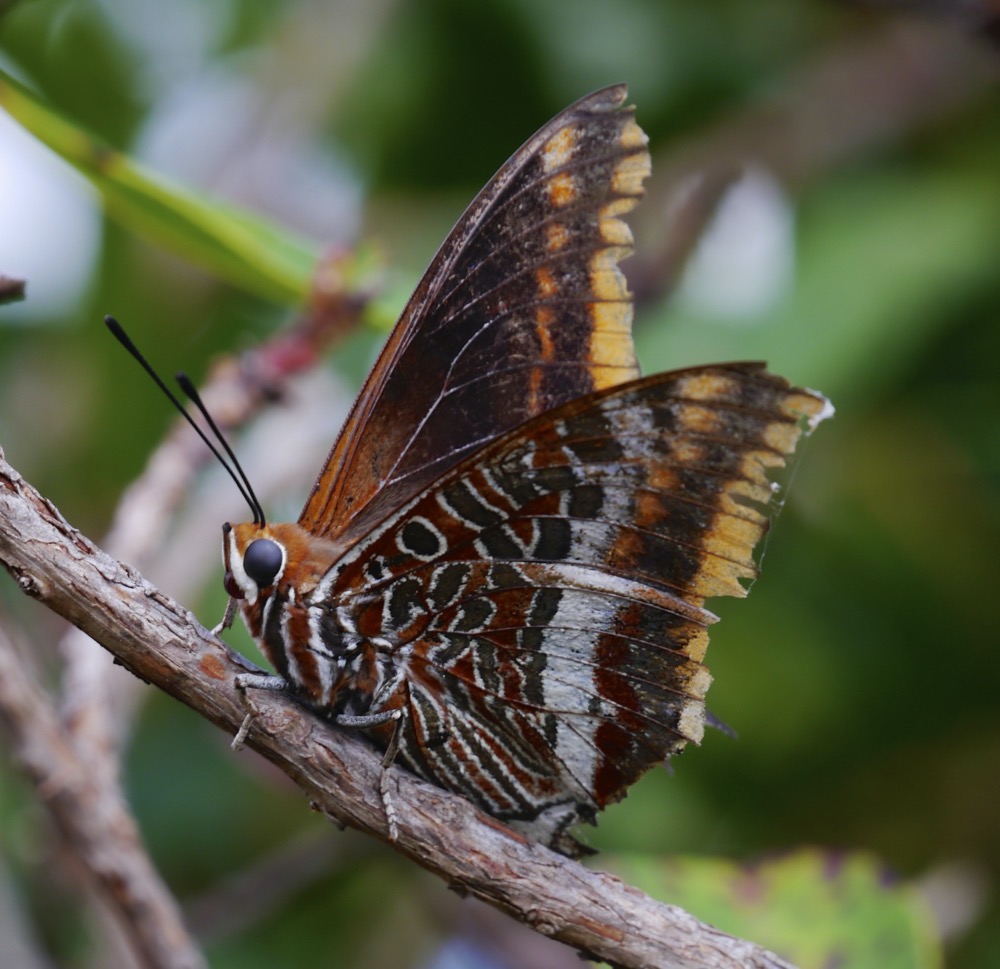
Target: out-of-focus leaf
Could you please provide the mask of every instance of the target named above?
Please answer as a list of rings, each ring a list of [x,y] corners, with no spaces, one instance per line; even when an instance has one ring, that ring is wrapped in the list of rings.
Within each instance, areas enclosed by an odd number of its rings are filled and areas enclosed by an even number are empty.
[[[660,320],[650,320],[638,333],[637,342],[648,369],[688,365],[706,359],[766,359],[775,370],[820,389],[840,406],[846,395],[860,399],[895,378],[920,350],[954,322],[946,309],[951,299],[994,278],[1000,184],[993,173],[957,168],[953,171],[869,176],[817,190],[808,205],[800,230],[795,288],[784,302],[764,317],[735,324],[702,318],[667,306]]]
[[[280,303],[299,303],[308,295],[318,255],[313,246],[249,212],[198,195],[146,170],[122,153],[115,151],[65,119],[15,80],[0,70],[0,105],[31,133],[85,175],[100,193],[110,214],[123,225],[248,292]]]
[[[655,897],[683,907],[699,918],[737,936],[757,942],[804,969],[876,969],[936,969],[942,965],[941,947],[930,915],[916,891],[908,884],[890,879],[879,862],[866,855],[809,849],[747,865],[720,858],[677,857],[664,860],[640,855],[615,859],[614,869]]]

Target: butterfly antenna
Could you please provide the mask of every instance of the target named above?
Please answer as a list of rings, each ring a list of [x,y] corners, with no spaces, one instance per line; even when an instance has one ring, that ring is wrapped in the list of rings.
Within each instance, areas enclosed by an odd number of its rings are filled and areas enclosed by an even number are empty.
[[[248,478],[231,447],[215,422],[194,385],[186,373],[180,372],[174,377],[187,397],[192,401],[225,451],[245,487],[244,497],[248,497],[249,502],[257,523],[264,526],[265,520],[263,509],[253,490]]]
[[[265,520],[262,508],[233,452],[207,411],[197,392],[186,375],[179,374],[177,379],[185,393],[192,399],[232,462],[232,467],[226,460],[220,451],[193,419],[187,410],[156,372],[118,322],[112,316],[105,316],[105,324],[116,339],[142,367],[188,422],[227,472],[250,507],[255,524],[264,525]],[[234,465],[238,473],[232,469]]]

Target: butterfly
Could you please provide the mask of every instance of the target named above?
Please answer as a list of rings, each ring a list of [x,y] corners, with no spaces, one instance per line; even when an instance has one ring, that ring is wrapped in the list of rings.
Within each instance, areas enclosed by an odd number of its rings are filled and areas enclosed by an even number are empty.
[[[618,263],[632,251],[632,236],[622,217],[636,205],[651,167],[646,140],[619,85],[592,93],[560,113],[520,148],[464,212],[418,285],[355,402],[296,523],[269,524],[254,496],[252,522],[224,526],[225,587],[278,677],[245,677],[242,685],[286,688],[324,717],[367,734],[392,761],[567,854],[582,850],[568,831],[623,795],[645,771],[702,738],[709,674],[704,664],[712,595],[744,595],[757,570],[751,553],[767,528],[775,490],[768,473],[782,465],[802,435],[832,411],[822,395],[793,387],[757,363],[722,364],[640,377],[631,334],[633,304]]]

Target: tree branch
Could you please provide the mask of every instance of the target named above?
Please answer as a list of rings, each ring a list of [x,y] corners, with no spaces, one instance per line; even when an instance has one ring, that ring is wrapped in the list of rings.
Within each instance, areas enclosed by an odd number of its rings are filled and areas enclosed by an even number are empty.
[[[400,810],[397,848],[462,892],[470,893],[566,944],[620,966],[695,969],[726,967],[788,969],[789,963],[751,943],[727,936],[676,907],[659,903],[609,874],[593,871],[525,839],[459,797],[439,789],[398,768],[391,771],[390,784]],[[130,567],[114,560],[76,530],[4,460],[0,451],[0,559],[23,591],[75,624],[111,652],[117,661],[143,680],[156,685],[232,735],[247,713],[233,676],[255,668],[202,627],[191,613],[162,594]],[[248,699],[256,716],[247,744],[291,776],[317,809],[335,821],[386,839],[386,822],[378,788],[380,757],[363,742],[308,713],[288,695],[256,692]]]

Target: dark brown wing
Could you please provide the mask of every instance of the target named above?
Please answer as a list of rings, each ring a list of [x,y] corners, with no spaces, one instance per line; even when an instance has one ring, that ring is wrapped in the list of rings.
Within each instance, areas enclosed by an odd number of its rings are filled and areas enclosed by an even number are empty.
[[[509,160],[464,213],[418,285],[354,405],[298,521],[312,533],[350,542],[464,457],[525,420],[582,395],[638,376],[631,334],[632,309],[629,293],[616,263],[631,252],[631,232],[619,218],[634,206],[650,168],[645,136],[624,104],[627,88],[618,85],[587,96],[549,122]]]

